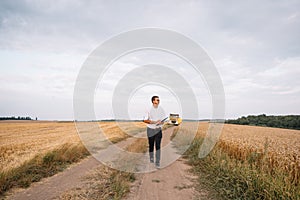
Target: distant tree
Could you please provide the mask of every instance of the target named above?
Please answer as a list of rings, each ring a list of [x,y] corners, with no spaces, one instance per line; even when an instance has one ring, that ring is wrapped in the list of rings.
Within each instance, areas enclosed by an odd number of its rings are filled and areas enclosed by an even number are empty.
[[[32,120],[31,117],[27,117],[29,116],[25,117],[18,116],[17,118],[14,116],[10,117],[0,117],[0,120]]]
[[[246,116],[248,117],[243,116],[237,119],[232,120],[226,120],[225,123],[247,125],[266,126],[271,127],[285,128],[292,129],[296,129],[300,130],[300,115],[296,115],[276,116],[268,116],[264,114],[263,114],[255,116],[253,115]]]

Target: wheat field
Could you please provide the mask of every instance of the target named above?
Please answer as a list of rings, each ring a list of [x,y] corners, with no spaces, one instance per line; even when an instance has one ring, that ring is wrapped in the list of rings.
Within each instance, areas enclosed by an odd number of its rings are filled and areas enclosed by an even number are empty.
[[[73,122],[0,122],[0,171],[19,166],[23,162],[32,158],[38,153],[42,153],[58,147],[66,143],[70,143],[75,144],[80,143],[80,139],[77,133],[75,125]],[[220,141],[225,146],[229,146],[235,154],[239,154],[241,157],[246,156],[246,152],[257,150],[257,152],[265,151],[266,145],[268,152],[280,157],[281,162],[287,164],[294,160],[300,160],[300,130],[293,130],[274,128],[225,124],[220,137]],[[116,139],[118,140],[128,136],[120,128],[115,122],[99,122],[99,124],[108,138],[112,140]],[[198,135],[205,136],[209,123],[204,122],[199,124]],[[145,124],[140,122],[131,122],[142,129],[137,130],[141,131],[145,128]],[[127,124],[128,129],[124,131],[127,131],[131,129],[130,122],[125,122],[121,122],[126,125]],[[184,125],[184,127],[188,127],[188,125]]]
[[[283,162],[284,160],[289,161],[294,156],[299,162],[300,158],[300,131],[296,130],[276,128],[264,127],[242,125],[224,124],[219,140],[220,145],[225,143],[229,146],[227,150],[232,149],[238,154],[243,155],[246,151],[246,149],[250,151],[257,151],[258,153],[266,151],[269,153],[273,153],[282,158],[279,159]],[[209,123],[200,123],[197,134],[204,138],[208,129]]]
[[[270,194],[267,199],[271,199],[279,194],[287,197],[299,194],[300,166],[300,131],[296,130],[228,124],[224,124],[220,138],[210,156],[213,164],[218,168],[234,171],[244,169],[240,172],[245,175],[244,179],[251,185],[247,177],[250,174],[255,181],[262,181],[263,186],[267,182],[273,186],[266,189],[262,187],[261,193],[269,192],[275,194]],[[4,172],[19,167],[25,162],[32,159],[39,154],[45,154],[50,151],[64,146],[65,144],[82,146],[81,141],[74,122],[49,122],[45,121],[37,122],[9,122],[1,121],[0,126],[0,172]],[[140,122],[97,122],[105,134],[112,142],[117,142],[122,140],[141,131],[145,131],[146,124]],[[195,122],[183,122],[180,127],[176,127],[174,133],[180,131],[182,137],[177,141],[183,145],[191,135],[191,131],[195,131]],[[199,124],[195,140],[205,137],[209,126],[209,122],[201,122]],[[147,141],[143,139],[138,146],[132,146],[131,149],[143,149],[147,145]],[[84,122],[84,127],[88,134],[91,130],[89,122]],[[259,182],[255,182],[256,190],[260,190]]]
[[[252,126],[225,124],[219,139],[214,148],[205,159],[199,159],[198,156],[199,147],[208,130],[209,123],[200,123],[195,140],[194,147],[188,153],[191,162],[200,173],[204,171],[210,176],[211,184],[223,195],[230,199],[240,198],[279,199],[296,199],[300,198],[300,131],[287,129]],[[188,135],[192,130],[186,125],[181,132]]]
[[[77,145],[81,142],[80,138],[77,132],[76,127],[74,122],[55,122],[51,121],[47,122],[36,122],[32,121],[26,122],[8,122],[2,121],[0,124],[0,172],[15,168],[19,166],[26,161],[31,159],[38,154],[42,154],[60,147],[67,143]],[[97,122],[105,134],[112,142],[116,142],[128,137],[127,132],[137,132],[145,129],[145,125],[141,122],[134,122],[134,126],[132,126],[131,122],[117,122],[127,129],[125,130],[121,129],[116,122]],[[86,122],[86,127],[89,128],[89,122]]]

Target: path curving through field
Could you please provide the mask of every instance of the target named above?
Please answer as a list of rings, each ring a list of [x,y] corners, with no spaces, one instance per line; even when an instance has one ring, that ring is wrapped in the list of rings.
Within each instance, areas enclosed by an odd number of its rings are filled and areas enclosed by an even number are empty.
[[[195,182],[197,177],[194,176],[188,172],[189,167],[182,158],[178,159],[170,165],[161,169],[155,169],[153,164],[148,162],[148,153],[143,155],[142,161],[139,167],[142,169],[147,168],[151,173],[136,173],[136,180],[132,185],[130,191],[126,196],[125,199],[133,199],[137,200],[142,199],[170,199],[174,200],[179,199],[208,199],[208,193],[203,189],[200,193],[195,188],[196,183]],[[67,170],[48,178],[43,179],[41,182],[35,183],[27,189],[20,189],[16,190],[9,195],[7,199],[21,200],[34,199],[43,199],[45,200],[57,198],[66,191],[71,189],[80,187],[83,183],[82,178],[89,172],[98,167],[102,164],[93,157],[90,156],[79,163],[70,166]],[[173,131],[173,127],[163,131],[162,147],[170,143],[170,137]],[[134,142],[136,138],[132,137],[118,143],[118,146],[124,148]],[[168,156],[175,156],[176,150],[172,151],[168,151],[168,155],[162,152],[162,160]],[[141,135],[145,134],[144,131]]]

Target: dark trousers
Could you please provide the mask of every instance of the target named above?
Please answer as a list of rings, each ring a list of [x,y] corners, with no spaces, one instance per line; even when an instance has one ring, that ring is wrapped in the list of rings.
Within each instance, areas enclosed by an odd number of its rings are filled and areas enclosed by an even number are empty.
[[[156,163],[160,163],[160,153],[161,155],[160,149],[162,136],[162,132],[161,128],[157,129],[152,129],[147,127],[147,132],[149,147],[149,151],[150,159],[153,160],[154,158],[154,143],[155,145],[156,152],[155,155],[156,160],[155,161]]]

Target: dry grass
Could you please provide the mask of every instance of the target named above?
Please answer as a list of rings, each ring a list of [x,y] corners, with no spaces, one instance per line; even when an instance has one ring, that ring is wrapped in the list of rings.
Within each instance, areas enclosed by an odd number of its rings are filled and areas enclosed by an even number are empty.
[[[83,200],[89,200],[120,199],[125,196],[126,193],[129,192],[130,186],[130,182],[133,182],[135,179],[134,174],[130,173],[122,172],[109,168],[105,166],[101,166],[96,169],[92,171],[85,177],[83,186],[79,188],[70,189],[62,194],[58,199],[63,200],[74,200],[78,199]]]
[[[133,142],[133,143],[126,147],[126,150],[130,152],[139,153],[146,153],[147,151],[148,139],[146,138],[139,138],[137,139]]]

